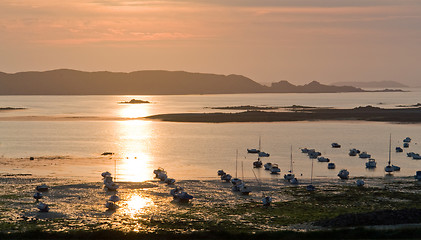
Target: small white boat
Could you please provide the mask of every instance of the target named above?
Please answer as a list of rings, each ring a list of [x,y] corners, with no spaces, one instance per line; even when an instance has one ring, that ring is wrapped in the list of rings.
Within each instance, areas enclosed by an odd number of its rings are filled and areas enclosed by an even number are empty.
[[[385,168],[385,172],[389,174],[395,171],[400,171],[400,167],[392,165],[391,164],[391,135],[390,133],[389,146],[389,155],[388,164]]]
[[[48,186],[45,184],[41,184],[43,185],[36,186],[36,190],[40,192],[45,192],[49,190]]]
[[[307,153],[312,151],[312,152],[316,151],[314,149],[302,148],[301,151],[303,153]]]
[[[319,157],[316,159],[320,162],[330,162],[330,159],[328,158],[323,157]]]
[[[270,170],[272,166],[272,163],[269,162],[265,164],[264,165],[265,170]]]
[[[43,196],[41,192],[36,192],[33,196],[34,200],[35,198],[37,203],[38,202],[40,198],[41,199]]]
[[[403,149],[401,147],[397,147],[395,148],[396,152],[403,152]]]
[[[165,171],[165,174],[164,172],[160,172],[157,177],[160,181],[165,181],[168,177]]]
[[[349,154],[349,156],[355,156],[360,153],[360,151],[354,148],[352,149],[350,149]]]
[[[372,156],[366,152],[363,152],[359,154],[359,158],[369,158]]]
[[[394,168],[391,166],[389,165],[385,167],[385,171],[386,173],[390,173],[394,172]]]
[[[329,163],[327,167],[329,168],[327,169],[335,169],[336,167],[335,163]]]
[[[185,202],[183,203],[189,202],[189,200],[193,199],[193,196],[188,194],[189,193],[184,192],[182,187],[176,187],[170,191],[170,193],[173,197],[175,201],[176,200],[179,202]]]
[[[359,179],[356,181],[356,185],[360,187],[364,186],[365,182],[361,179]]]
[[[269,153],[263,152],[259,152],[258,155],[260,157],[268,157],[271,155]]]
[[[242,195],[250,195],[248,194],[252,191],[245,185],[244,181],[240,186],[240,191]]]
[[[410,137],[406,137],[403,141],[403,142],[407,143],[411,142],[411,138]]]
[[[260,152],[260,150],[256,149],[247,149],[248,154],[249,153],[256,154]]]
[[[230,181],[232,178],[233,177],[229,174],[223,174],[225,175],[221,175],[221,180],[228,182],[230,182]]]
[[[364,163],[366,164],[366,168],[376,168],[376,163],[375,159],[371,158],[369,158],[368,162]]]
[[[174,184],[176,180],[173,178],[167,178],[163,181],[167,184],[170,185]]]
[[[331,144],[332,148],[341,148],[341,145],[337,143],[333,143]]]
[[[421,181],[421,171],[417,171],[415,176],[414,177],[416,180]]]
[[[408,148],[409,147],[409,143],[406,143],[406,141],[403,145],[404,148]]]
[[[310,184],[311,185],[307,185],[306,188],[307,191],[315,191],[315,189],[316,189],[314,185]]]
[[[115,194],[111,196],[108,201],[115,202],[121,201],[120,200],[120,198],[116,195]]]
[[[37,209],[38,208],[40,212],[48,212],[49,210],[49,206],[46,204],[41,202],[37,205]]]
[[[419,155],[416,153],[412,152],[408,152],[407,155],[407,157],[412,157],[412,159],[415,154]]]
[[[287,174],[284,175],[284,179],[288,181],[290,181],[294,179],[295,178],[295,174],[293,172],[293,167],[292,152],[292,146],[291,144],[290,157],[290,169]]]
[[[315,159],[320,156],[321,156],[321,153],[316,151],[311,151],[313,152],[309,152],[308,155],[310,159]]]
[[[108,210],[110,211],[114,211],[119,207],[115,202],[111,201],[107,201],[105,205]]]
[[[338,177],[340,177],[342,179],[349,179],[349,171],[345,170],[347,169],[343,169],[338,173]]]
[[[267,196],[263,198],[262,199],[263,206],[267,207],[270,206],[271,202],[272,202],[272,198],[268,196]]]
[[[153,173],[155,174],[155,178],[158,178],[158,175],[161,173],[166,174],[166,172],[163,168],[159,167],[159,168],[154,170]]]
[[[271,168],[270,169],[271,174],[279,174],[281,171],[278,166],[277,164],[272,164]]]
[[[416,153],[411,157],[415,160],[420,160],[421,158],[421,156],[417,153]]]
[[[100,175],[104,178],[107,177],[111,177],[111,172],[110,174],[107,170],[106,172],[104,172]]]
[[[261,168],[263,164],[261,160],[259,158],[257,161],[253,162],[253,167],[256,168]]]

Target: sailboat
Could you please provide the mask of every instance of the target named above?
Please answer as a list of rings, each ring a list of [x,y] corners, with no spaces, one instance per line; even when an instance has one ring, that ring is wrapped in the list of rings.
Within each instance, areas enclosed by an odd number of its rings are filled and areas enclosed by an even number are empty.
[[[252,171],[255,177],[260,188],[260,190],[262,193],[262,202],[263,206],[267,207],[270,206],[271,202],[272,202],[272,198],[269,196],[264,194],[262,187],[262,186],[253,169],[252,170]]]
[[[244,178],[243,163],[242,161],[242,178],[243,180],[239,186],[239,189],[242,195],[250,195],[248,194],[252,191],[245,185]]]
[[[259,148],[257,149],[247,149],[247,152],[250,153],[257,154],[255,153],[260,153],[261,145],[261,137],[259,137]]]
[[[231,179],[231,182],[234,186],[232,188],[233,191],[238,191],[240,190],[240,186],[242,182],[243,181],[238,178],[237,179],[238,160],[238,149],[236,152],[236,169],[235,178]]]
[[[391,164],[391,135],[390,133],[389,146],[389,157],[388,164],[385,168],[385,172],[389,174],[395,171],[396,170],[400,170],[400,167],[392,165]]]
[[[314,163],[313,162],[313,158],[312,160],[311,175],[311,180],[310,185],[309,185],[306,187],[307,191],[315,191],[315,187],[316,186],[312,185],[313,171],[313,167]]]
[[[285,180],[290,181],[295,178],[295,174],[293,174],[293,167],[292,152],[292,146],[291,144],[290,163],[290,170],[288,172],[290,173],[285,174],[284,177]]]

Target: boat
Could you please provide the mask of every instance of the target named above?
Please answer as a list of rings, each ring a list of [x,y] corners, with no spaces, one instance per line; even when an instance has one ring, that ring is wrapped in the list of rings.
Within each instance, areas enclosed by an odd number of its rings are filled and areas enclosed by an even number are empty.
[[[159,168],[154,170],[153,173],[155,174],[155,178],[160,178],[158,176],[160,175],[158,174],[164,173],[162,174],[166,174],[166,172],[163,168],[159,167]]]
[[[292,152],[292,147],[291,145],[290,156],[290,169],[287,174],[284,175],[284,179],[288,181],[290,181],[294,179],[295,178],[295,174],[293,172],[293,167]]]
[[[278,164],[272,164],[271,168],[270,169],[271,174],[279,174],[281,171],[278,166]]]
[[[331,144],[332,148],[341,148],[341,145],[337,143],[333,143]]]
[[[314,151],[310,151],[309,150],[308,155],[310,159],[315,159],[320,156],[321,156],[321,152]]]
[[[403,149],[401,147],[397,147],[395,148],[396,152],[403,152]]]
[[[47,185],[45,184],[41,184],[43,185],[36,186],[36,190],[39,192],[47,192],[49,190]]]
[[[349,171],[345,169],[344,169],[340,170],[340,171],[337,176],[340,177],[340,178],[346,180],[344,179],[349,179]]]
[[[114,211],[119,207],[115,202],[111,201],[107,201],[105,205],[108,210],[110,211]]]
[[[119,187],[118,185],[114,183],[111,176],[106,176],[108,177],[105,177],[103,181],[105,189],[109,191],[116,191]]]
[[[290,182],[292,184],[299,184],[299,182],[297,178],[293,178]]]
[[[364,186],[365,182],[361,179],[359,179],[356,181],[356,185],[360,187]]]
[[[256,168],[261,168],[263,164],[261,160],[260,159],[259,157],[258,160],[253,162],[253,167]]]
[[[319,157],[316,159],[320,162],[330,162],[330,159],[328,158],[323,157]]]
[[[115,194],[111,196],[108,201],[115,202],[121,201],[120,200],[120,198],[116,195]]]
[[[352,149],[350,149],[349,154],[349,156],[355,156],[360,153],[360,151],[354,148]]]
[[[399,171],[400,169],[400,167],[392,165],[391,164],[391,135],[390,133],[389,146],[389,157],[388,164],[385,168],[385,172],[389,174],[390,174],[395,171]]]
[[[263,152],[259,152],[258,155],[260,157],[268,157],[271,155],[269,153]]]
[[[193,199],[193,196],[184,191],[182,187],[176,187],[170,191],[170,193],[173,197],[173,199],[179,202],[185,203],[189,202],[189,200]]]
[[[106,172],[104,172],[100,175],[104,178],[107,177],[111,177],[111,172],[110,174],[107,170]]]
[[[272,202],[272,198],[270,196],[266,196],[262,198],[262,200],[263,206],[267,207],[270,206],[271,202]]]
[[[421,171],[417,171],[415,176],[413,177],[419,181],[421,181]]]
[[[48,212],[49,210],[49,206],[46,204],[41,202],[37,205],[37,209],[38,208],[40,212]]]
[[[327,167],[329,168],[327,169],[335,169],[336,168],[335,163],[329,163]]]
[[[249,153],[256,154],[260,152],[260,150],[256,149],[247,149],[248,154]]]
[[[221,176],[225,174],[227,174],[222,170],[218,170],[217,174],[219,175],[217,176]]]
[[[269,162],[265,164],[264,165],[265,170],[270,170],[272,166],[272,163]]]
[[[376,168],[376,163],[375,159],[371,158],[369,158],[368,162],[364,163],[366,164],[366,168]]]
[[[316,150],[313,149],[303,148],[301,149],[302,153],[309,153],[311,151],[315,152],[314,151]]]
[[[359,158],[371,158],[371,155],[364,151],[365,152],[359,153]]]
[[[410,147],[409,146],[409,143],[405,142],[404,144],[403,142],[403,147],[406,148]]]
[[[233,177],[229,174],[225,174],[221,175],[221,180],[228,182],[230,182],[232,178]]]
[[[247,149],[247,153],[256,154],[260,153],[261,145],[261,137],[259,137],[259,149]]]
[[[173,178],[167,178],[163,181],[169,185],[171,185],[175,183],[175,179]]]
[[[242,195],[249,195],[249,194],[251,191],[246,185],[244,181],[243,181],[242,181],[239,186],[239,190]],[[243,162],[242,163],[242,179],[244,180],[245,178],[244,177]]]
[[[417,153],[416,153],[411,157],[415,160],[420,160],[421,158],[421,156]]]
[[[161,181],[165,181],[168,177],[166,173],[167,172],[160,172],[157,176],[157,178]]]
[[[234,191],[239,191],[239,187],[238,187],[241,183],[242,182],[237,176],[238,170],[237,172],[238,166],[238,149],[236,152],[236,167],[235,178],[233,178],[231,179],[231,183],[234,185],[233,188]]]
[[[309,191],[315,191],[316,189],[314,185],[312,184],[313,172],[313,168],[314,162],[312,158],[311,174],[310,184],[306,186],[306,190]]]
[[[407,157],[412,157],[412,159],[414,155],[418,153],[410,152],[408,152],[407,155]]]
[[[40,198],[41,199],[43,196],[41,192],[36,192],[33,196],[34,200],[35,198],[37,203],[38,202]]]
[[[411,142],[411,138],[410,137],[406,137],[403,141],[404,143],[408,143]]]

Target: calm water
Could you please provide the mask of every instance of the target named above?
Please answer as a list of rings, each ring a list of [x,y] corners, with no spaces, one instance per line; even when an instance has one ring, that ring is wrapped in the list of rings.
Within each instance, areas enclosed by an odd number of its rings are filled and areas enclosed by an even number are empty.
[[[289,170],[290,156],[290,146],[293,146],[294,171],[299,178],[310,178],[311,160],[299,150],[303,147],[314,148],[337,164],[337,170],[327,170],[327,163],[314,162],[314,175],[318,178],[335,178],[338,171],[342,168],[347,168],[352,176],[383,176],[388,157],[389,132],[392,134],[392,148],[402,145],[402,139],[408,136],[413,139],[410,148],[401,153],[392,152],[392,163],[401,166],[402,170],[395,173],[396,177],[414,175],[416,170],[421,170],[421,162],[406,157],[406,151],[421,152],[421,147],[418,143],[421,138],[421,124],[402,124],[347,121],[260,123],[227,123],[219,124],[197,123],[173,123],[138,120],[105,120],[109,118],[133,118],[163,113],[186,112],[203,112],[216,111],[204,107],[248,105],[282,106],[297,105],[332,107],[351,107],[370,105],[385,107],[393,107],[399,104],[413,104],[421,102],[420,91],[416,91],[406,93],[363,93],[329,94],[243,94],[221,95],[155,96],[0,96],[0,107],[25,107],[27,110],[0,112],[0,157],[9,163],[0,169],[0,173],[40,173],[39,166],[44,166],[43,174],[52,175],[65,167],[73,175],[81,175],[87,179],[98,179],[98,173],[107,170],[114,173],[116,164],[118,178],[122,180],[137,181],[152,179],[152,170],[160,165],[168,171],[169,176],[178,179],[192,179],[215,178],[217,169],[223,169],[235,176],[236,171],[236,150],[239,150],[237,174],[239,177],[254,178],[251,167],[257,156],[245,153],[247,148],[257,148],[259,136],[262,140],[262,150],[271,153],[270,158],[264,158],[263,162],[279,163],[282,175],[274,176],[261,169],[255,171],[259,178],[282,178],[283,174]],[[348,149],[354,147],[369,153],[377,160],[378,168],[372,172],[365,169],[365,160],[348,156]],[[26,116],[61,117],[97,117],[98,120],[35,121],[27,120]],[[62,156],[63,159],[49,160],[49,163],[26,160],[29,156],[40,157]],[[117,102],[130,100],[132,98],[151,101],[153,104],[123,105]],[[117,153],[110,159],[106,157],[100,158],[100,154],[106,151]],[[330,146],[332,142],[339,142],[343,148],[333,150]],[[10,159],[16,161],[16,166]]]

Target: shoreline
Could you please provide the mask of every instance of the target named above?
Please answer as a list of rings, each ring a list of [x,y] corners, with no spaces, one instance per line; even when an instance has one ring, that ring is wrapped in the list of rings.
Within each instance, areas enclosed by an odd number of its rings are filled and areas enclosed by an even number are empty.
[[[370,121],[385,122],[408,123],[421,123],[421,108],[410,108],[388,109],[369,106],[349,109],[320,108],[296,110],[292,112],[255,111],[245,111],[237,113],[189,113],[167,114],[162,114],[145,117],[145,119],[154,120],[173,122],[194,122],[215,123],[238,122],[274,122],[297,121],[324,121],[329,120],[342,121],[346,120],[357,121]]]

